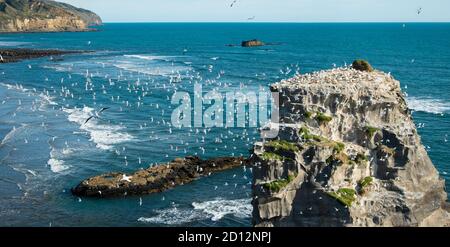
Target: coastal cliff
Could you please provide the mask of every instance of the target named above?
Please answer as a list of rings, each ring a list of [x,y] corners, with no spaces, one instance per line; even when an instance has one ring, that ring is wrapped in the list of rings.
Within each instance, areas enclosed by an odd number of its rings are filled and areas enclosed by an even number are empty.
[[[85,9],[77,8],[71,5],[49,0],[0,0],[0,32],[47,32],[70,31],[88,31],[90,26],[101,25],[102,21],[100,17],[94,13]]]
[[[350,68],[339,68],[295,77],[272,85],[271,90],[280,93],[280,133],[277,139],[265,140],[255,144],[250,163],[254,166],[253,173],[253,222],[255,226],[450,226],[450,217],[444,183],[427,154],[418,134],[400,87],[400,83],[390,75],[379,71],[360,71]]]

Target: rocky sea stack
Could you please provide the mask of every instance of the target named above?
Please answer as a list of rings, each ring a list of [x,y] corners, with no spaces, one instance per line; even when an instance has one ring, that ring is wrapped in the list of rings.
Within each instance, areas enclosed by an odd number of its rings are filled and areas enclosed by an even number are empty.
[[[444,181],[440,177],[423,146],[400,88],[400,83],[387,74],[379,71],[366,72],[348,68],[340,68],[300,76],[274,84],[270,89],[280,93],[280,134],[278,139],[268,140],[255,144],[254,152],[250,162],[253,166],[254,181],[253,220],[255,226],[450,226],[450,218]]]
[[[77,8],[71,5],[49,0],[0,0],[0,32],[47,32],[70,31],[88,31],[90,26],[101,25],[102,21],[100,17],[94,13],[85,9]]]

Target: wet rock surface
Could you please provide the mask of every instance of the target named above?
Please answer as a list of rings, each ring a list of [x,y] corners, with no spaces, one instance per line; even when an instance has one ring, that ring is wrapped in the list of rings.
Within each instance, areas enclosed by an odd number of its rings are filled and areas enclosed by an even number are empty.
[[[228,157],[203,160],[198,157],[187,157],[183,158],[178,158],[168,163],[154,166],[147,169],[139,170],[132,174],[127,174],[118,172],[105,174],[84,180],[79,185],[72,189],[72,193],[77,196],[86,197],[114,197],[132,195],[139,195],[157,193],[173,188],[177,186],[189,183],[201,177],[210,175],[213,173],[222,171],[242,166],[246,164],[246,160],[243,158]]]
[[[85,53],[88,51],[74,51],[52,50],[45,50],[25,49],[21,49],[17,48],[19,49],[0,49],[0,63],[5,63],[18,62],[22,60],[37,58],[44,57],[51,57],[54,59],[62,59],[61,56],[69,54],[81,53]]]

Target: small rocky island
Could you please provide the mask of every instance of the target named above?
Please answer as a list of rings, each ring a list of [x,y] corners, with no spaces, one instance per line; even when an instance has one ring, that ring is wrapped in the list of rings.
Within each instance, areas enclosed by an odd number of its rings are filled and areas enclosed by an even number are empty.
[[[89,31],[91,26],[101,25],[102,21],[100,17],[94,13],[85,9],[77,8],[69,4],[48,0],[0,0],[0,32],[49,32],[72,31]]]
[[[264,46],[265,44],[265,43],[256,39],[252,39],[254,40],[243,41],[241,44],[242,47],[253,47]]]
[[[186,157],[184,158],[178,158],[168,163],[156,165],[146,169],[140,170],[132,174],[118,173],[110,173],[90,178],[83,181],[77,186],[72,189],[72,193],[77,196],[84,197],[112,197],[132,195],[139,195],[156,193],[164,191],[177,186],[189,183],[203,176],[208,176],[214,173],[242,166],[246,164],[246,160],[242,158],[229,157],[212,159],[208,160],[203,160],[197,157]]]
[[[398,81],[388,74],[375,70],[366,62],[356,61],[353,68],[340,68],[301,75],[272,85],[271,90],[280,93],[280,124],[270,124],[280,126],[280,134],[278,138],[256,143],[250,162],[253,167],[253,222],[255,226],[396,226],[450,226],[449,206],[444,182],[430,160],[418,134]]]

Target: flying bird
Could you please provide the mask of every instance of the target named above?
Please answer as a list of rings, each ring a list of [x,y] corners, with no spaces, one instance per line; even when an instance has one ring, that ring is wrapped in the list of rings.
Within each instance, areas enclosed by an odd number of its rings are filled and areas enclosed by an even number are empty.
[[[98,113],[99,114],[111,108],[109,107],[105,107],[101,109]]]
[[[422,12],[422,8],[420,8],[417,10],[417,14],[420,15]]]
[[[96,118],[96,116],[91,116],[88,118],[87,119],[84,123],[83,125],[87,124],[91,119]]]
[[[234,4],[238,1],[236,0],[235,0],[231,3],[230,8],[234,6]]]
[[[247,19],[248,20],[255,20],[256,16],[253,16]]]
[[[100,114],[109,109],[111,108],[109,107],[104,107],[99,111],[94,114],[96,115],[91,116],[88,118],[86,120],[83,125],[87,124],[88,122],[94,118],[98,118],[99,114]]]

